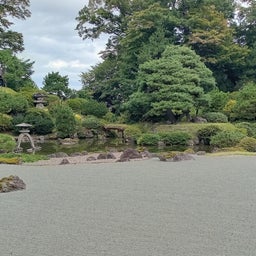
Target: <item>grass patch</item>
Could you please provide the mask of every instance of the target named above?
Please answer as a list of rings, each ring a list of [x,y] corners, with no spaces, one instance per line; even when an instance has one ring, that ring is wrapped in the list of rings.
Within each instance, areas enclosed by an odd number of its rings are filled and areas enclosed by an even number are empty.
[[[26,162],[35,162],[41,160],[45,160],[49,159],[48,156],[44,155],[37,155],[21,153],[5,153],[0,155],[1,156],[0,159],[6,159],[6,161],[11,161],[7,159],[18,159],[20,163],[21,162],[25,163]]]
[[[218,127],[222,130],[228,130],[230,131],[237,130],[237,127],[230,123],[177,123],[179,124],[171,125],[160,125],[156,127],[156,132],[171,132],[176,131],[185,132],[191,135],[193,137],[191,138],[196,138],[198,130],[199,130],[206,127],[211,126],[213,125]]]
[[[222,152],[208,153],[206,154],[209,156],[230,156],[234,155],[249,156],[256,156],[256,153],[255,152],[241,151],[220,151]]]

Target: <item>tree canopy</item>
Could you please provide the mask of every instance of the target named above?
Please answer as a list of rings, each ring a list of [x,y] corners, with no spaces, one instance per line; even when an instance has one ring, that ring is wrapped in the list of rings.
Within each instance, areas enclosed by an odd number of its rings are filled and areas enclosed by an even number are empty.
[[[82,74],[83,89],[89,91],[95,99],[104,102],[116,112],[120,112],[120,105],[128,101],[134,92],[138,99],[137,82],[143,64],[153,60],[161,59],[164,51],[170,45],[188,46],[195,51],[198,56],[211,71],[216,81],[216,85],[221,91],[230,92],[235,91],[240,88],[245,81],[255,81],[254,69],[255,65],[255,56],[254,31],[255,1],[242,1],[245,5],[240,1],[230,0],[195,0],[191,1],[183,0],[161,1],[123,0],[119,1],[101,0],[91,0],[79,13],[77,19],[78,23],[77,28],[80,36],[84,39],[91,39],[95,40],[102,35],[109,35],[109,40],[104,51],[101,52],[102,62],[93,67],[89,71]]]
[[[13,23],[12,19],[14,18],[19,19],[24,19],[29,18],[31,14],[29,10],[30,2],[29,0],[4,0],[6,1],[1,1],[0,12],[0,49],[10,49],[14,52],[18,52],[24,50],[23,43],[23,37],[21,33],[13,32],[15,31],[10,30],[10,28]]]
[[[42,89],[47,92],[53,94],[55,94],[61,98],[65,98],[69,97],[71,93],[71,89],[69,87],[69,81],[68,76],[62,76],[58,73],[60,72],[53,72],[49,73],[44,77],[43,84],[44,85]]]
[[[210,70],[200,61],[200,57],[195,52],[184,46],[168,46],[163,53],[161,58],[143,63],[139,68],[138,80],[139,88],[138,92],[131,96],[131,101],[126,104],[126,109],[134,116],[134,101],[139,96],[144,100],[138,105],[143,108],[138,108],[139,114],[143,119],[165,119],[175,123],[181,116],[187,115],[188,116],[190,112],[200,106],[200,103],[205,93],[210,91],[215,88],[215,81]],[[144,109],[144,114],[142,111]]]

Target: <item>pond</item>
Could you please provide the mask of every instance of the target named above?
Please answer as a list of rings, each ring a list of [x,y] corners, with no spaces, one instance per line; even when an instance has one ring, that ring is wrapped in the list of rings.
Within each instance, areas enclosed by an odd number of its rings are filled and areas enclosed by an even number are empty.
[[[41,154],[45,155],[52,154],[58,152],[64,152],[68,154],[85,151],[90,152],[99,152],[118,151],[122,151],[127,148],[138,148],[139,146],[134,143],[130,142],[125,142],[119,138],[112,139],[114,138],[110,139],[101,140],[97,139],[87,139],[79,140],[79,142],[75,144],[68,145],[64,145],[60,143],[60,142],[56,140],[52,140],[46,141],[42,143],[37,143],[36,147],[37,146],[41,146],[41,150],[36,152],[36,154]],[[188,147],[184,146],[166,147],[151,146],[147,146],[145,149],[153,153],[165,151],[173,151],[171,150],[183,151]],[[27,149],[31,147],[29,143],[22,143],[23,152],[26,152]]]

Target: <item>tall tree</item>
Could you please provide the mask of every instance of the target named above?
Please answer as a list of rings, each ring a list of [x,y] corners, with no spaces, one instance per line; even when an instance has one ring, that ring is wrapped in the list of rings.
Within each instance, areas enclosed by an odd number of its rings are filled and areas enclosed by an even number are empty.
[[[23,43],[23,37],[21,33],[14,32],[9,29],[13,22],[10,18],[24,19],[29,18],[31,14],[29,10],[30,2],[29,0],[3,0],[5,1],[1,1],[0,12],[0,49],[10,49],[14,52],[18,52],[24,50]]]
[[[64,99],[69,97],[71,93],[71,89],[67,87],[70,85],[69,84],[69,80],[68,76],[62,76],[58,73],[60,72],[53,72],[49,73],[44,77],[43,84],[44,85],[42,89],[49,93],[58,95],[60,98],[64,98]]]
[[[215,88],[215,81],[210,70],[200,61],[200,57],[195,52],[184,46],[168,46],[160,59],[146,62],[140,66],[138,78],[139,90],[137,94],[131,97],[133,101],[140,95],[146,105],[145,107],[141,107],[139,111],[146,110],[148,111],[141,116],[145,119],[153,120],[158,119],[164,119],[175,123],[182,115],[188,115],[194,109],[198,107],[205,93]],[[130,111],[134,104],[128,101],[128,102],[124,107]]]
[[[37,87],[31,78],[31,76],[33,73],[32,67],[34,63],[29,60],[21,60],[18,58],[13,54],[12,54],[11,50],[0,50],[0,63],[4,64],[3,68],[5,69],[3,73],[3,78],[6,86],[14,90],[18,91],[23,88],[26,87],[33,87],[31,88]]]
[[[237,34],[239,43],[243,45],[247,45],[252,48],[255,43],[256,39],[256,2],[254,1],[245,1],[247,5],[241,5],[238,10],[238,13],[236,21],[238,24],[238,26],[236,26],[237,30]]]
[[[202,7],[200,13],[198,10],[190,13],[187,20],[190,27],[190,34],[188,38],[188,44],[201,56],[205,63],[213,72],[217,81],[218,86],[223,90],[229,91],[233,91],[238,83],[242,76],[242,73],[246,63],[246,59],[249,53],[249,51],[247,47],[242,46],[235,42],[235,30],[228,25],[228,20],[222,12],[218,11],[214,5]]]

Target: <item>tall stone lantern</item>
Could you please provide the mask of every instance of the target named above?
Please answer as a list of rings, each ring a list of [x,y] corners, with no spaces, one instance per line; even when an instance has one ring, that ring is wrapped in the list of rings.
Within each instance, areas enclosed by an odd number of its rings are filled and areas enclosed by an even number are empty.
[[[17,124],[16,127],[22,128],[19,130],[20,134],[18,137],[17,147],[17,151],[23,151],[23,150],[20,145],[21,145],[21,143],[25,137],[27,137],[31,145],[31,147],[30,151],[35,151],[36,149],[33,139],[29,133],[30,132],[29,128],[33,126],[32,125],[25,123],[19,123],[21,124]]]

